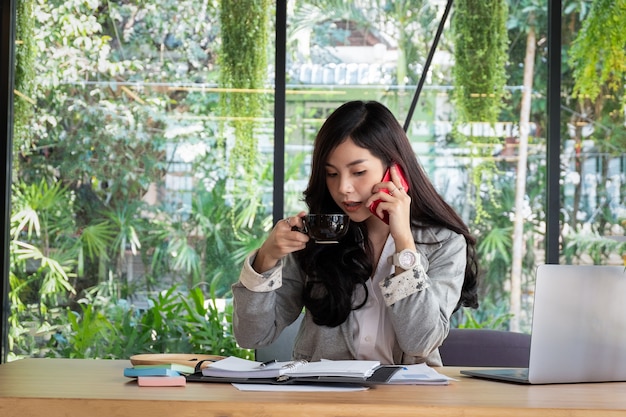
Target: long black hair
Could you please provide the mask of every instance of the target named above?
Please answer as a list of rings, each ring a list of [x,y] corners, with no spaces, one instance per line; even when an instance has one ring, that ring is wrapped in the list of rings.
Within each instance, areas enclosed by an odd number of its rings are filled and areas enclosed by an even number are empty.
[[[411,198],[411,214],[413,227],[441,226],[463,235],[467,243],[467,261],[463,286],[457,306],[478,307],[477,294],[477,263],[475,251],[476,240],[470,233],[467,226],[456,212],[437,192],[418,161],[404,130],[388,108],[375,101],[350,101],[338,107],[323,124],[315,139],[310,178],[304,194],[304,200],[311,213],[341,213],[342,209],[335,203],[327,187],[325,165],[332,151],[349,137],[357,146],[365,148],[389,166],[393,162],[398,163],[405,173],[409,184],[408,194]],[[308,278],[303,296],[304,304],[318,325],[337,326],[344,322],[352,310],[362,307],[368,298],[365,284],[373,272],[372,252],[368,242],[366,223],[351,222],[347,235],[337,245],[320,245],[310,242],[304,250],[296,253],[296,258]],[[353,306],[353,296],[355,289],[360,286],[365,289],[365,300],[359,300]]]

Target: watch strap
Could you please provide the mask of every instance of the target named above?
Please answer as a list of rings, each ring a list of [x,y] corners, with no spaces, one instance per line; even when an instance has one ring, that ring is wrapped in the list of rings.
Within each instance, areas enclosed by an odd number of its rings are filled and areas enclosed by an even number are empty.
[[[394,254],[391,259],[394,266],[399,267],[403,269],[408,270],[415,268],[420,262],[420,254],[416,251],[405,249],[403,250]],[[409,264],[403,264],[402,259],[404,257],[413,257],[413,262]]]

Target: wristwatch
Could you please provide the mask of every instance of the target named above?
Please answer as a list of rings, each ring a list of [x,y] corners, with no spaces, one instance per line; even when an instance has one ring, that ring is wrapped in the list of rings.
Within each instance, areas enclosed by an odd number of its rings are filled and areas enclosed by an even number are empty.
[[[405,270],[410,270],[414,268],[419,262],[419,257],[420,257],[418,253],[409,249],[405,249],[400,252],[393,255],[392,258],[392,264],[397,267],[399,267]]]

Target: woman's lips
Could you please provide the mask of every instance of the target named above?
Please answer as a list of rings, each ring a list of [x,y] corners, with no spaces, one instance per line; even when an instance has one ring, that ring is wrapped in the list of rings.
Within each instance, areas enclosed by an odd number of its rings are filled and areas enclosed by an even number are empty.
[[[343,205],[345,211],[350,213],[358,211],[361,208],[362,204],[363,203],[357,202],[344,202]]]

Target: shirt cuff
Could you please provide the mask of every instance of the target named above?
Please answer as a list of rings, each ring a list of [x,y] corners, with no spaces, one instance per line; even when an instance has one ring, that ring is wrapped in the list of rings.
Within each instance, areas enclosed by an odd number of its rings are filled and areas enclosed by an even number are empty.
[[[430,286],[429,279],[424,269],[423,265],[420,263],[411,270],[405,271],[397,275],[392,274],[379,283],[386,305],[390,306],[412,294],[422,291]]]
[[[260,274],[253,269],[252,265],[257,255],[257,251],[253,251],[244,261],[244,264],[239,278],[240,282],[249,290],[255,292],[267,292],[275,290],[282,286],[282,270],[283,260],[279,261],[276,266],[265,272]]]

